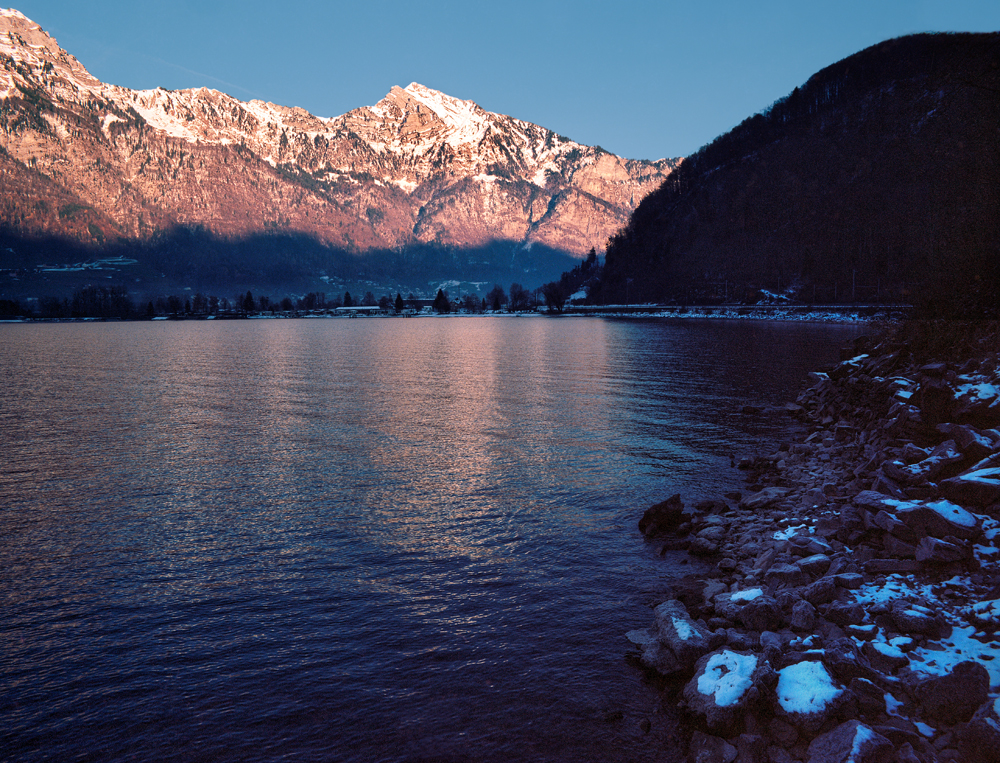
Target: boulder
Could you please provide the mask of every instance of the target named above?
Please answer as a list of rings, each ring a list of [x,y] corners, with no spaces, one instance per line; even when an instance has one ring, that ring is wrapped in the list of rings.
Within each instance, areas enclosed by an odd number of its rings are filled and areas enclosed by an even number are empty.
[[[943,538],[950,535],[963,540],[973,539],[981,533],[981,522],[977,517],[949,500],[940,500],[926,503],[908,503],[898,506],[895,512],[896,517],[920,537],[928,535],[939,538]]]
[[[837,585],[835,579],[831,577],[827,577],[819,579],[807,586],[802,591],[802,598],[814,605],[826,604],[834,600],[837,595]]]
[[[956,665],[950,673],[925,680],[916,687],[915,695],[920,705],[924,718],[930,721],[950,725],[970,721],[978,708],[987,700],[989,689],[989,674],[983,666],[970,660]]]
[[[814,628],[816,619],[816,611],[814,606],[804,599],[796,602],[792,609],[792,615],[790,621],[790,625],[793,630],[800,631],[809,631]]]
[[[762,672],[770,667],[755,654],[722,649],[703,656],[697,663],[694,676],[685,687],[683,694],[690,711],[704,720],[707,731],[728,738],[740,733],[747,708],[757,697],[759,692],[754,683],[760,681]]]
[[[963,763],[997,763],[1000,759],[1000,721],[991,702],[987,702],[977,710],[972,719],[966,724],[959,726],[955,731],[958,738],[958,749],[962,756]]]
[[[892,622],[899,633],[908,635],[913,634],[920,634],[935,639],[940,637],[944,625],[929,608],[917,604],[913,604],[903,601],[894,601],[889,613]]]
[[[737,621],[742,623],[747,628],[754,631],[762,631],[777,630],[782,622],[782,612],[775,599],[769,596],[763,595],[749,601],[737,611]]]
[[[733,763],[737,756],[737,749],[722,738],[708,735],[696,730],[693,735],[689,746],[688,759],[691,763]]]
[[[865,724],[855,720],[850,720],[830,731],[815,738],[810,744],[808,750],[808,763],[883,763],[888,763],[894,752],[894,747],[890,741]]]
[[[684,507],[679,494],[677,494],[660,503],[654,505],[646,510],[639,522],[639,529],[645,537],[651,537],[676,531],[679,526],[686,520],[684,513]]]
[[[963,506],[968,506],[976,508],[983,508],[1000,501],[1000,467],[991,467],[960,475],[956,477],[942,481],[939,485],[940,492],[947,499]]]
[[[792,564],[781,563],[779,564],[773,564],[764,575],[765,582],[770,586],[797,586],[805,584],[809,582],[809,577],[798,565]]]
[[[787,495],[790,491],[788,488],[768,487],[752,495],[744,497],[739,504],[742,509],[754,511],[768,507],[776,503]]]
[[[776,690],[776,711],[778,715],[791,724],[807,733],[815,733],[838,711],[843,702],[844,688],[836,685],[823,663],[814,661],[804,661],[786,667],[778,671],[778,680]]]
[[[661,643],[671,650],[680,662],[686,666],[692,666],[701,656],[709,651],[709,632],[693,621],[684,605],[675,599],[659,604],[654,610],[654,616],[657,628],[657,635]]]
[[[823,553],[819,553],[800,559],[797,563],[801,570],[812,577],[818,577],[826,573],[829,569],[831,565],[831,561],[830,557]]]
[[[861,651],[874,669],[884,673],[892,673],[896,670],[907,665],[910,661],[899,648],[883,642],[869,641],[862,645]]]
[[[839,573],[832,576],[836,586],[842,588],[850,590],[856,590],[861,588],[864,583],[864,576],[859,573],[847,572],[849,573]]]
[[[926,537],[921,540],[916,549],[916,559],[921,562],[945,564],[964,561],[971,556],[971,550],[958,544],[930,537]]]

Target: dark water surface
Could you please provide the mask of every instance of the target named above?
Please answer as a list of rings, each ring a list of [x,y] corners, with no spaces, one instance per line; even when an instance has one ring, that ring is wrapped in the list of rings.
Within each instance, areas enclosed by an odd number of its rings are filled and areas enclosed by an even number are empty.
[[[0,325],[0,758],[13,760],[270,761],[614,761],[663,759],[671,728],[657,712],[657,695],[625,661],[625,630],[648,625],[657,593],[687,568],[659,558],[639,537],[635,524],[644,507],[680,491],[689,502],[741,486],[727,454],[747,454],[782,437],[781,418],[740,415],[743,404],[778,404],[793,396],[809,370],[830,364],[858,327],[783,323],[469,317],[455,318],[36,325]],[[648,736],[638,728],[643,717],[654,723]]]

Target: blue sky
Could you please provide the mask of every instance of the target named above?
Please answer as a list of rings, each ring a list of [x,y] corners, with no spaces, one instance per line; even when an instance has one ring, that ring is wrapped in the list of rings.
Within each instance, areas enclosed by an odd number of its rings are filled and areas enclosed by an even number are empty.
[[[599,146],[626,157],[647,159],[686,155],[783,96],[824,66],[887,38],[921,31],[1000,31],[1000,3],[995,0],[842,0],[838,2],[717,0],[590,1],[512,0],[496,3],[402,0],[307,1],[153,0],[23,0],[16,8],[42,26],[102,81],[137,89],[211,87],[245,100],[259,98],[329,117],[379,101],[393,85],[405,86],[412,81],[546,127],[581,143]]]

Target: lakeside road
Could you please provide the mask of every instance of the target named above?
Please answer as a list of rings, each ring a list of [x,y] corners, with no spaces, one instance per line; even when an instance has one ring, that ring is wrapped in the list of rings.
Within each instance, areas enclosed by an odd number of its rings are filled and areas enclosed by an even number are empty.
[[[749,490],[685,507],[679,495],[648,509],[639,525],[648,540],[714,563],[711,574],[687,576],[655,610],[652,627],[627,633],[641,665],[665,679],[665,704],[681,703],[691,760],[764,762],[889,761],[957,761],[983,763],[1000,759],[1000,477],[1000,381],[994,335],[980,342],[980,351],[946,362],[915,357],[906,341],[857,341],[851,355],[829,373],[812,373],[811,386],[784,410],[807,425],[806,433],[773,453],[744,458]]]

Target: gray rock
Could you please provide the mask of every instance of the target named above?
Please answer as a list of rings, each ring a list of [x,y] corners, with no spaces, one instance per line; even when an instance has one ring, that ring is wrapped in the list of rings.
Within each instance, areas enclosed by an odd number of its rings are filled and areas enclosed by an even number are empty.
[[[810,743],[808,753],[808,763],[844,763],[849,760],[853,763],[888,763],[894,751],[892,743],[883,736],[877,733],[870,727],[856,720],[851,720],[816,738]]]
[[[883,574],[906,574],[919,572],[923,567],[922,563],[918,562],[914,559],[871,559],[864,563],[864,569],[866,573],[874,575]]]
[[[804,600],[800,600],[793,606],[790,624],[792,629],[798,631],[809,631],[814,628],[816,619],[816,611],[812,604]]]
[[[765,583],[770,586],[797,586],[805,584],[809,581],[808,575],[797,565],[780,563],[772,565],[764,576]]]
[[[749,601],[737,611],[737,620],[750,630],[759,631],[775,630],[780,627],[782,620],[781,610],[776,601],[770,596],[763,595]]]
[[[964,540],[976,538],[981,532],[980,520],[956,505],[939,501],[926,504],[909,503],[897,508],[895,512],[896,517],[914,531],[918,537],[931,536],[939,538],[951,536]]]
[[[939,485],[940,492],[947,499],[963,506],[978,508],[983,508],[1000,501],[1000,469],[993,467],[975,471],[942,481]]]
[[[971,556],[971,550],[957,544],[930,537],[926,537],[921,540],[916,549],[916,559],[921,562],[936,563],[951,563],[963,561]]]
[[[896,648],[882,643],[866,642],[861,647],[862,654],[866,657],[873,668],[884,673],[891,673],[908,664],[909,660],[902,651]]]
[[[886,555],[896,558],[911,559],[915,558],[917,549],[916,545],[905,542],[892,535],[885,535],[882,540],[883,542],[883,549]]]
[[[767,664],[755,654],[722,649],[703,656],[697,663],[694,676],[684,688],[683,695],[690,711],[704,720],[708,732],[727,738],[734,736],[742,731],[744,716],[749,706],[756,701],[759,691],[754,685]]]
[[[704,654],[709,651],[709,632],[693,621],[684,605],[675,599],[661,604],[654,609],[654,614],[659,640],[672,651],[683,665],[691,666]]]
[[[837,586],[834,578],[820,578],[802,590],[802,597],[807,601],[816,606],[833,601],[837,595]]]
[[[889,614],[892,621],[897,631],[903,634],[920,634],[935,638],[939,638],[942,628],[942,624],[932,611],[923,606],[904,602],[894,602]]]
[[[720,545],[704,538],[696,538],[691,541],[688,549],[688,553],[693,556],[704,557],[716,555],[719,551]]]
[[[886,710],[885,691],[872,682],[863,678],[855,678],[850,681],[848,688],[857,699],[859,707],[863,715],[874,718],[884,714]]]
[[[744,497],[739,504],[740,508],[753,511],[763,509],[776,503],[787,495],[791,491],[787,488],[770,487],[762,490],[752,495]]]
[[[802,570],[812,577],[817,577],[825,574],[831,565],[831,560],[829,556],[821,553],[812,555],[799,560],[797,563]]]
[[[688,760],[692,763],[733,763],[737,756],[737,749],[721,738],[705,734],[700,731],[695,731],[690,742]]]
[[[850,590],[856,590],[861,588],[864,583],[864,576],[859,573],[840,573],[832,576],[836,586],[842,588]]]
[[[846,602],[842,603],[832,603],[825,607],[823,611],[823,616],[828,620],[842,627],[849,625],[857,625],[863,623],[865,616],[865,611],[861,605],[853,602]]]
[[[665,676],[680,672],[684,667],[677,658],[672,651],[655,639],[644,647],[641,656],[641,662],[647,667],[652,669]]]
[[[873,519],[875,525],[899,539],[909,543],[915,543],[919,541],[920,536],[917,532],[902,521],[893,513],[883,509],[877,512]]]
[[[1000,759],[1000,723],[989,702],[979,708],[971,720],[966,724],[960,726],[955,730],[958,738],[958,749],[962,756],[963,763],[998,763]]]
[[[951,725],[971,720],[977,709],[987,700],[989,688],[989,674],[983,666],[970,660],[957,664],[949,674],[925,680],[916,687],[915,694],[920,704],[924,717],[930,721]]]
[[[758,734],[741,734],[738,739],[737,748],[737,763],[768,763],[767,752],[767,743],[764,737]]]

